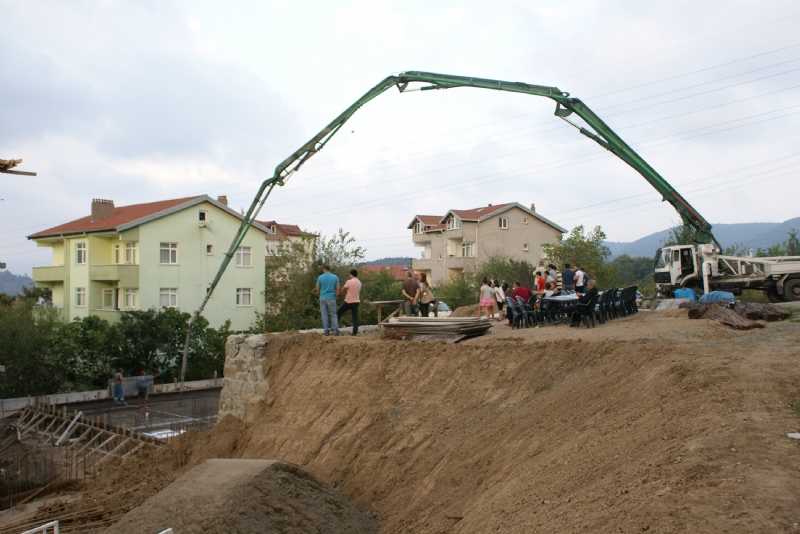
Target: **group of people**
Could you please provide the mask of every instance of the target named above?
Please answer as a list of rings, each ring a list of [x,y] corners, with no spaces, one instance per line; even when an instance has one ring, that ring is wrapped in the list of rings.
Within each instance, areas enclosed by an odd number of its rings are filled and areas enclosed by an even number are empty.
[[[137,408],[147,409],[148,392],[152,381],[160,376],[159,372],[152,376],[148,376],[145,371],[141,371],[136,380],[135,384],[137,391]],[[112,378],[112,390],[113,402],[115,405],[126,406],[123,384],[123,369],[119,368]]]
[[[409,269],[406,273],[406,278],[401,286],[401,291],[403,298],[404,311],[407,316],[417,316],[428,317],[431,310],[431,305],[434,304],[435,298],[429,282],[426,273],[419,273],[419,281],[415,280],[413,272]]]
[[[326,264],[322,268],[323,272],[316,281],[315,292],[319,299],[324,335],[328,336],[332,332],[334,336],[339,336],[339,322],[343,314],[350,310],[353,327],[351,335],[357,336],[359,327],[358,312],[360,302],[361,282],[358,278],[358,270],[352,269],[349,273],[349,278],[342,287],[338,277],[330,271],[330,266]],[[336,301],[341,292],[344,292],[344,302],[337,310]]]
[[[519,281],[515,281],[513,290],[510,296],[514,301],[520,296],[527,303],[533,295],[545,298],[557,296],[563,292],[574,292],[578,297],[577,301],[564,309],[571,319],[571,326],[579,325],[580,318],[576,313],[578,304],[587,304],[597,293],[594,280],[590,280],[588,274],[577,265],[565,264],[565,269],[559,272],[554,264],[545,265],[541,260],[534,272],[534,289],[529,289],[523,286]],[[483,278],[479,294],[479,315],[498,322],[503,320],[505,302],[509,286],[504,279],[496,280],[487,276]],[[535,309],[541,309],[541,302],[534,303]],[[497,308],[497,318],[495,318],[495,308]]]

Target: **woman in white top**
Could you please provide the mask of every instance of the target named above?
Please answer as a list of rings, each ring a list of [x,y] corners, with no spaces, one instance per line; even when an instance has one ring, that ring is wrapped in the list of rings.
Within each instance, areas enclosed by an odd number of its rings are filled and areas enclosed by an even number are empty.
[[[479,318],[485,309],[485,314],[487,319],[490,320],[494,314],[494,306],[495,302],[494,293],[494,289],[489,284],[488,278],[484,277],[482,281],[482,285],[479,291]]]
[[[503,305],[504,307],[506,297],[501,285],[497,280],[493,284],[494,294],[498,309],[498,319],[495,320],[499,322],[503,320]]]

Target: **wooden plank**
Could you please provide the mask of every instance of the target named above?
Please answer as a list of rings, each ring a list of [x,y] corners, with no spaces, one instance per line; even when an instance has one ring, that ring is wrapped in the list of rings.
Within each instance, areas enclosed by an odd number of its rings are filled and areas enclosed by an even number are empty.
[[[97,434],[93,437],[82,447],[76,453],[76,454],[80,454],[93,443],[97,440],[102,436],[104,435],[103,431],[98,430]]]

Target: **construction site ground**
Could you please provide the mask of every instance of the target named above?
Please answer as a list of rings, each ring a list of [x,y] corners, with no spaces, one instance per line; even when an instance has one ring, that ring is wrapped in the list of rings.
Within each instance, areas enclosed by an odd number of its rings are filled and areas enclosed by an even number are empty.
[[[786,436],[800,428],[800,325],[795,318],[750,331],[735,331],[704,319],[690,320],[684,309],[641,313],[590,329],[555,326],[516,330],[497,322],[488,335],[453,344],[382,340],[377,333],[355,338],[284,332],[272,343],[264,369],[270,392],[241,420],[228,416],[207,432],[192,430],[160,449],[140,454],[108,466],[80,498],[132,510],[209,458],[278,459],[301,467],[338,491],[361,512],[376,519],[383,533],[588,532],[798,532],[800,521],[800,442]],[[297,500],[297,510],[316,513],[313,502]],[[274,532],[300,532],[285,526]]]

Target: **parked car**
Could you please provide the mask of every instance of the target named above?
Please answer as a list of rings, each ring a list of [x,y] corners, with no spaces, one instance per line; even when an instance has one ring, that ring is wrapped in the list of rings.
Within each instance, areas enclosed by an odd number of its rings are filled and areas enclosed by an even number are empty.
[[[439,318],[440,317],[445,317],[449,316],[452,312],[452,309],[444,302],[439,300],[437,309]]]

